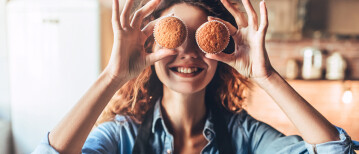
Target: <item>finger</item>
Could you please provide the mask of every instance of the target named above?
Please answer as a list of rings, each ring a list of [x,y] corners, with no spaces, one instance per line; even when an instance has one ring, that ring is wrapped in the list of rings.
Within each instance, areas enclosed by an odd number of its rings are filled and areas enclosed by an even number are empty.
[[[130,26],[134,28],[135,29],[141,28],[140,27],[142,23],[142,20],[146,17],[151,13],[154,11],[154,10],[158,5],[161,0],[152,0],[149,2],[144,6],[140,9],[135,12],[133,19]]]
[[[152,53],[148,53],[146,56],[146,66],[148,66],[154,64],[155,62],[160,60],[169,56],[176,55],[178,52],[174,50],[163,48],[161,49],[156,51]]]
[[[147,24],[141,31],[145,34],[146,38],[147,38],[151,35],[153,34],[154,27],[156,23],[158,20],[157,18],[156,20],[154,20]]]
[[[230,34],[232,37],[235,43],[240,42],[241,42],[241,35],[238,35],[240,31],[230,23],[219,18],[214,17],[210,16],[208,18],[209,21],[213,20],[217,20],[220,21],[226,25],[228,29]]]
[[[253,8],[253,7],[250,2],[249,0],[242,0],[242,2],[248,15],[248,21],[250,25],[252,25],[255,30],[259,29],[258,28],[257,14],[256,13]]]
[[[119,4],[118,0],[113,0],[112,9],[112,22],[113,30],[118,29],[122,29],[122,28],[119,24]]]
[[[238,27],[247,27],[248,25],[247,21],[243,13],[237,8],[233,5],[227,0],[221,0],[221,1],[224,6],[232,15],[234,17]]]
[[[237,20],[242,20],[240,21],[241,23],[240,27],[244,27],[244,28],[248,26],[248,22],[244,12],[241,12],[237,15],[239,16]]]
[[[129,18],[131,11],[132,5],[133,7],[134,0],[126,0],[126,2],[122,11],[120,18],[120,20],[122,28],[129,28],[130,23],[129,25],[130,18],[129,20]]]
[[[206,56],[207,58],[223,62],[230,65],[230,63],[232,63],[235,59],[234,55],[232,54],[228,54],[221,52],[222,53],[214,54],[205,54],[205,58]]]
[[[260,1],[260,8],[261,20],[259,30],[264,32],[265,33],[266,33],[268,26],[268,16],[267,11],[266,4],[263,0],[261,3]]]
[[[237,28],[235,27],[230,23],[219,18],[210,16],[208,18],[209,21],[216,20],[220,21],[221,22],[226,25],[228,29],[231,36],[234,36],[237,32]]]

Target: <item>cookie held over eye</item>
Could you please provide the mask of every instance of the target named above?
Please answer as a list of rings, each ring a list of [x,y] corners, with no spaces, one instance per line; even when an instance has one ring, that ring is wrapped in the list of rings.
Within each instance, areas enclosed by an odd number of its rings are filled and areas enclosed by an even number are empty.
[[[168,17],[164,17],[157,22],[154,28],[154,33],[153,33],[156,43],[161,46],[169,49],[173,49],[179,47],[185,40],[187,36],[187,28],[183,21],[176,17],[172,16],[166,16]]]
[[[229,30],[228,29],[225,24],[217,20],[212,20],[203,24],[197,29],[196,34],[196,41],[199,47],[204,53],[215,54],[222,52],[227,46],[229,42],[230,36]]]

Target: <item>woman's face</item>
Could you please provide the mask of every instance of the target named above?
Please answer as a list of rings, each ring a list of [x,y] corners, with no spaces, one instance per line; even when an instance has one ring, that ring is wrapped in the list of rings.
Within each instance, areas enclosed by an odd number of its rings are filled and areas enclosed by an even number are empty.
[[[162,16],[173,14],[183,20],[186,25],[188,29],[188,35],[186,41],[179,47],[175,49],[178,53],[177,55],[168,57],[163,59],[159,61],[154,64],[156,73],[160,81],[168,88],[177,92],[187,94],[198,92],[205,89],[205,88],[209,83],[212,79],[216,71],[217,65],[217,61],[205,58],[204,53],[200,50],[195,40],[195,33],[199,26],[207,21],[207,14],[202,10],[200,8],[183,3],[174,5],[163,12]],[[155,42],[154,47],[154,52],[162,49]]]

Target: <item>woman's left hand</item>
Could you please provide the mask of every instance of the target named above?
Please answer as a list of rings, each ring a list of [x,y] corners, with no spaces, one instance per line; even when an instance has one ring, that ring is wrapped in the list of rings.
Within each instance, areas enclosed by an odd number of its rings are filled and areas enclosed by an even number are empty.
[[[242,2],[248,15],[248,22],[243,12],[234,6],[227,0],[221,0],[221,1],[228,11],[232,14],[236,21],[238,29],[230,23],[214,17],[208,17],[208,20],[218,20],[226,24],[235,43],[235,51],[231,54],[227,54],[222,52],[218,54],[206,54],[206,58],[212,59],[223,62],[231,66],[237,70],[243,76],[255,79],[264,79],[270,76],[274,71],[274,70],[270,63],[265,47],[265,37],[268,25],[268,20],[266,6],[264,1],[260,2],[260,12],[261,18],[260,25],[258,25],[258,19],[257,15],[252,6],[249,0],[242,0]]]
[[[224,62],[235,68],[238,72],[244,76],[252,78],[277,104],[292,122],[306,142],[314,145],[331,141],[336,141],[340,140],[338,131],[332,124],[301,96],[277,73],[271,65],[265,48],[265,36],[268,25],[267,12],[265,2],[260,2],[260,10],[261,18],[260,25],[258,25],[257,16],[249,0],[242,0],[246,11],[248,15],[248,22],[241,11],[232,5],[228,0],[221,0],[224,5],[235,18],[238,28],[225,21],[220,20],[226,24],[235,43],[235,50],[233,54],[220,53],[215,55],[206,54],[206,57],[212,59]],[[219,20],[221,19],[209,17],[209,20]]]

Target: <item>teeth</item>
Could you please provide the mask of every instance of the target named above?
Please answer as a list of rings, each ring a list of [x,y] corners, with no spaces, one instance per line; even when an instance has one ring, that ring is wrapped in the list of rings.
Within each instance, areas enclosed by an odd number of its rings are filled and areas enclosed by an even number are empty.
[[[198,71],[198,68],[189,68],[181,67],[177,67],[177,72],[189,74],[189,73],[193,73]]]

